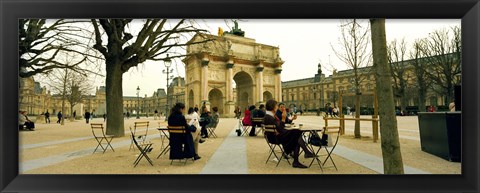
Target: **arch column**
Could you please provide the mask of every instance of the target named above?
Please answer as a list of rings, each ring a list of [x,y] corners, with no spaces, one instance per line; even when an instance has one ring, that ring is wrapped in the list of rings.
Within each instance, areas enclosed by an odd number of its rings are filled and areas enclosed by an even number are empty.
[[[277,67],[274,72],[275,74],[275,92],[274,96],[275,100],[280,101],[282,101],[282,97],[281,84],[281,73],[282,69],[281,67]]]
[[[263,71],[264,67],[262,63],[261,63],[256,67],[257,74],[256,79],[257,77],[257,97],[258,101],[257,102],[258,104],[262,104],[263,102]]]
[[[235,116],[234,112],[235,108],[235,103],[233,100],[233,89],[232,85],[233,77],[233,68],[234,64],[233,60],[229,60],[226,64],[226,70],[227,68],[226,77],[226,88],[225,97],[227,101],[224,106],[224,112],[223,112],[225,117],[233,117]]]
[[[201,80],[201,101],[200,108],[205,102],[205,104],[209,110],[208,92],[207,94],[208,86],[208,68],[209,60],[206,55],[204,57],[201,61],[201,67],[202,65],[201,72],[202,75]]]

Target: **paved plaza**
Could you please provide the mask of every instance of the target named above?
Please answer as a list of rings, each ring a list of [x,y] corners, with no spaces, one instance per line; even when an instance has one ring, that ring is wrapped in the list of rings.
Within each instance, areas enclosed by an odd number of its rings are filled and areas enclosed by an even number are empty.
[[[90,126],[83,120],[65,121],[65,125],[53,124],[57,121],[52,118],[52,123],[48,124],[36,122],[36,131],[21,131],[19,135],[20,141],[19,151],[20,173],[25,174],[379,174],[383,173],[383,167],[380,142],[374,143],[372,139],[372,125],[368,122],[361,122],[362,139],[354,139],[353,134],[354,121],[346,121],[346,133],[340,137],[337,147],[334,151],[333,157],[338,169],[330,167],[331,163],[327,161],[322,171],[315,162],[310,168],[304,169],[292,168],[287,162],[283,161],[276,167],[276,160],[272,158],[265,164],[269,151],[262,134],[255,137],[237,137],[235,131],[238,126],[238,120],[231,118],[221,118],[216,131],[218,138],[207,138],[205,143],[199,145],[200,160],[183,162],[175,161],[171,164],[167,154],[156,159],[159,153],[168,142],[161,143],[160,132],[155,129],[160,125],[167,126],[163,120],[142,117],[141,119],[130,118],[125,120],[125,136],[113,139],[112,144],[114,151],[92,153],[97,143],[93,138]],[[421,151],[417,116],[397,117],[405,174],[461,174],[461,163],[451,162]],[[140,151],[129,150],[130,144],[129,126],[133,126],[134,121],[150,121],[148,138],[153,144],[153,150],[148,154],[153,161],[154,166],[149,165],[143,158],[135,169],[132,165]],[[296,123],[303,123],[305,127],[320,128],[325,124],[321,117],[312,115],[304,115],[297,118]],[[300,156],[300,162],[309,165],[312,159]],[[95,118],[91,123],[104,123],[102,118]],[[329,121],[329,125],[339,125],[334,121]]]

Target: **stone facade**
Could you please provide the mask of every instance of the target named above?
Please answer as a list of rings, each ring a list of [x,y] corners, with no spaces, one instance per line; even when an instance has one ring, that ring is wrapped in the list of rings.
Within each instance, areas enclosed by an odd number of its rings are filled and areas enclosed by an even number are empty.
[[[296,80],[282,82],[282,100],[288,107],[292,108],[296,106],[297,110],[310,111],[314,111],[319,108],[323,108],[325,104],[329,103],[334,104],[338,104],[339,97],[339,93],[352,93],[354,92],[351,81],[354,76],[353,70],[334,71],[333,74],[327,77],[321,73],[320,65],[319,64],[317,73],[314,77]],[[367,92],[373,92],[376,86],[375,79],[372,67],[365,67],[358,70],[362,80],[360,86],[360,91],[364,93]],[[409,78],[407,84],[407,89],[408,106],[418,106],[417,90],[415,90],[416,81],[412,78]],[[427,91],[426,104],[427,106],[431,105],[435,106],[445,104],[444,96],[440,96],[430,89]],[[373,107],[373,97],[367,95],[361,97],[361,107]],[[408,63],[411,61],[404,61],[406,65],[406,70],[405,77],[414,77],[413,72],[413,66]],[[353,95],[348,97],[343,97],[343,105],[344,107],[348,106],[353,107],[354,103],[354,99]],[[400,99],[395,97],[395,102],[397,106],[400,106]]]
[[[187,96],[186,101],[186,106],[201,106],[204,104],[208,107],[218,107],[220,114],[225,117],[234,117],[234,108],[238,106],[242,109],[246,108],[250,105],[263,103],[270,98],[274,98],[279,99],[281,95],[281,83],[280,79],[281,67],[284,62],[280,57],[278,47],[257,43],[254,39],[228,34],[217,36],[198,33],[188,43],[204,42],[187,46],[187,57],[181,61],[185,62],[186,70],[185,92]]]

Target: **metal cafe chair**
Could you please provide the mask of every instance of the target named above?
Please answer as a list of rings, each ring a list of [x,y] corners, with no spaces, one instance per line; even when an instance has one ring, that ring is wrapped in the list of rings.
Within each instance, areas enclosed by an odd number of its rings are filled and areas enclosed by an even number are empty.
[[[275,136],[277,132],[276,130],[276,126],[274,125],[264,125],[264,137],[270,150],[269,153],[269,155],[265,163],[269,163],[268,162],[272,155],[278,160],[276,166],[277,168],[282,159],[285,154],[285,152],[281,144]],[[280,156],[277,155],[276,151],[275,151],[278,146],[279,150]],[[289,160],[287,158],[286,161],[289,163],[287,164],[291,164]]]
[[[210,126],[208,126],[206,127],[208,132],[208,135],[213,137],[216,138],[217,138],[217,136],[215,132],[217,126],[219,122],[219,119],[217,119],[217,121],[215,123]]]
[[[340,134],[340,127],[324,127],[324,133],[329,135],[328,140],[332,140],[332,137],[330,136],[335,135],[336,135],[334,143],[333,140],[332,142],[333,145],[331,146],[327,145],[323,146],[323,150],[324,148],[327,154],[327,156],[323,162],[322,166],[324,166],[328,159],[329,160],[330,160],[333,165],[334,168],[338,171],[338,170],[332,156],[331,156],[338,143]],[[333,166],[329,166],[327,167],[331,167]]]
[[[136,137],[133,133],[130,126],[131,136],[132,140],[135,146],[140,152],[133,164],[134,164],[134,167],[136,167],[143,157],[144,158],[149,162],[149,164],[153,166],[153,164],[152,160],[148,157],[147,153],[150,152],[151,152],[152,148],[150,147],[154,144],[153,143],[146,141],[141,142],[137,142]]]
[[[241,125],[242,131],[241,136],[243,136],[247,135],[247,132],[248,134],[251,128],[251,125],[243,125],[243,121],[240,121],[244,119],[242,119],[238,122],[240,122],[239,124]]]
[[[106,135],[102,123],[91,123],[91,125],[92,133],[94,137],[98,144],[95,149],[93,153],[95,153],[100,146],[103,151],[104,154],[105,152],[108,148],[109,147],[114,151],[113,147],[111,145],[111,141],[112,141],[114,136],[112,135]]]
[[[263,117],[254,117],[256,118],[252,118],[252,126],[253,124],[257,126],[256,127],[257,130],[255,134],[258,135],[258,133],[263,133],[263,126],[262,128],[263,121]]]
[[[187,134],[186,128],[183,126],[167,126],[169,135],[169,143],[170,145],[170,141],[172,138],[172,134]],[[186,158],[178,159],[179,160],[185,160],[184,164],[186,164],[187,160]],[[172,164],[175,159],[171,159],[170,158],[171,162],[170,164]],[[172,151],[173,150],[171,146],[169,145],[170,151]],[[193,161],[193,158],[192,159]]]
[[[136,137],[144,142],[145,142],[147,134],[148,134],[149,125],[149,121],[144,121],[140,122],[134,122],[134,128],[133,133],[135,136]],[[138,128],[146,128],[144,133],[139,134],[137,131]],[[133,141],[132,139],[131,144],[129,150],[133,148]]]

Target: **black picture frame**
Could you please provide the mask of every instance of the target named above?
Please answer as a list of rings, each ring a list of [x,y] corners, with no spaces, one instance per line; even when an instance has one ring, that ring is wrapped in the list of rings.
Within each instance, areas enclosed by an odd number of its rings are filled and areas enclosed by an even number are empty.
[[[479,186],[479,124],[479,67],[480,4],[478,0],[397,0],[393,1],[379,0],[305,0],[301,1],[287,0],[245,0],[241,1],[229,0],[200,0],[158,1],[144,0],[140,1],[130,0],[36,0],[2,0],[0,6],[1,19],[0,36],[1,47],[0,62],[0,192],[479,192]],[[462,98],[463,103],[462,112],[462,175],[456,175],[19,175],[17,115],[18,105],[18,40],[18,19],[23,18],[125,18],[296,18],[300,19],[319,18],[462,18],[462,43],[463,47],[462,82],[463,91]],[[274,28],[271,33],[277,33]]]

